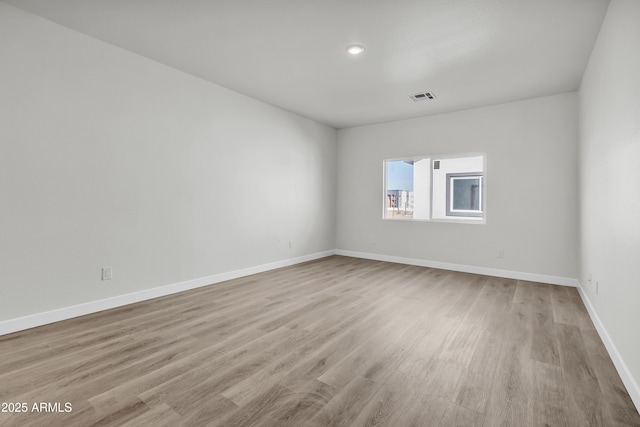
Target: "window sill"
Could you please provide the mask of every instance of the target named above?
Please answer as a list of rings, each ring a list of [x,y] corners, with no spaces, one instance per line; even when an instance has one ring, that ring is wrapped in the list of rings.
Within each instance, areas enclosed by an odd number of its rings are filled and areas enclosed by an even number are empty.
[[[431,222],[436,223],[448,223],[467,224],[471,224],[482,225],[486,224],[486,218],[462,218],[456,219],[452,218],[450,219],[446,218],[430,219],[424,219],[402,218],[383,218],[384,221],[389,221],[396,222],[394,221],[405,222],[416,222],[427,223]]]

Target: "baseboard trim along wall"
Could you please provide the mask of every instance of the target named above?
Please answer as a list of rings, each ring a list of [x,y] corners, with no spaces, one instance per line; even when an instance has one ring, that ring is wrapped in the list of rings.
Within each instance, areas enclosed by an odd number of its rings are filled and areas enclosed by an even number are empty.
[[[0,321],[0,336],[72,318],[176,293],[284,267],[334,255],[338,255],[382,261],[472,273],[523,280],[577,287],[577,280],[568,278],[510,271],[488,268],[399,257],[337,249],[325,251],[247,268],[139,291],[44,312],[4,321]]]
[[[638,411],[640,411],[640,387],[630,372],[627,366],[612,340],[608,332],[596,312],[587,295],[583,289],[582,284],[578,283],[577,289],[597,331],[607,350],[609,355],[613,362],[619,375]]]
[[[334,254],[338,255],[404,264],[448,270],[514,279],[573,287],[578,287],[578,279],[513,271],[474,266],[417,259],[400,257],[378,254],[336,249]]]
[[[135,292],[80,304],[0,322],[0,336],[52,323],[130,304],[189,290],[251,275],[297,264],[334,255],[335,250],[330,250],[260,265],[223,273]]]
[[[577,279],[555,276],[544,275],[464,265],[392,256],[336,249],[334,254],[344,256],[389,262],[435,268],[500,277],[566,286],[576,287],[599,334],[628,392],[636,407],[640,411],[640,387],[631,374],[628,368],[610,337],[606,329],[596,313],[592,305]]]
[[[633,377],[577,279],[480,267],[368,253],[336,249],[311,254],[200,278],[94,301],[0,322],[0,336],[105,310],[218,283],[326,257],[336,255],[427,267],[544,283],[576,287],[599,334],[636,408],[640,408],[640,387]]]

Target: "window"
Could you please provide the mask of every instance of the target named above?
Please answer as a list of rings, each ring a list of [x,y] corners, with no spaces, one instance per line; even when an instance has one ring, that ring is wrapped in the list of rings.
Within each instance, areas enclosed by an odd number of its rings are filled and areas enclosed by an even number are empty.
[[[446,175],[447,184],[446,195],[446,210],[447,216],[482,216],[482,188],[483,176],[479,171],[474,173],[452,173]]]
[[[485,222],[485,155],[450,155],[448,156],[431,156],[403,159],[390,159],[384,161],[384,200],[383,219],[424,220],[438,220],[464,222]]]

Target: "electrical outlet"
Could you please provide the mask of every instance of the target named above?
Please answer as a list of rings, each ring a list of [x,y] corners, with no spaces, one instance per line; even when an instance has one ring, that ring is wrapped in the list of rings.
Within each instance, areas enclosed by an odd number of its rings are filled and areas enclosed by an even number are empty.
[[[500,258],[504,258],[505,254],[504,255],[504,251],[505,250],[502,249],[498,250],[498,254],[497,257]]]
[[[596,294],[599,294],[599,281],[596,281]]]
[[[289,248],[291,249],[293,246],[293,244],[291,240],[289,242]]]
[[[593,274],[589,273],[588,280],[587,280],[590,287],[592,284],[592,275]]]
[[[110,267],[103,267],[102,270],[102,280],[104,281],[113,279],[112,278],[112,267],[108,266]]]

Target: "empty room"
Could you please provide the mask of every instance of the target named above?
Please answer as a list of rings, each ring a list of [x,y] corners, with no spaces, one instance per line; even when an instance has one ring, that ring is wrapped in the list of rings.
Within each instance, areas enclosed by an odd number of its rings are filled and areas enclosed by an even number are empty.
[[[196,0],[0,0],[0,426],[640,426],[640,242],[640,0],[402,0],[392,1]]]

